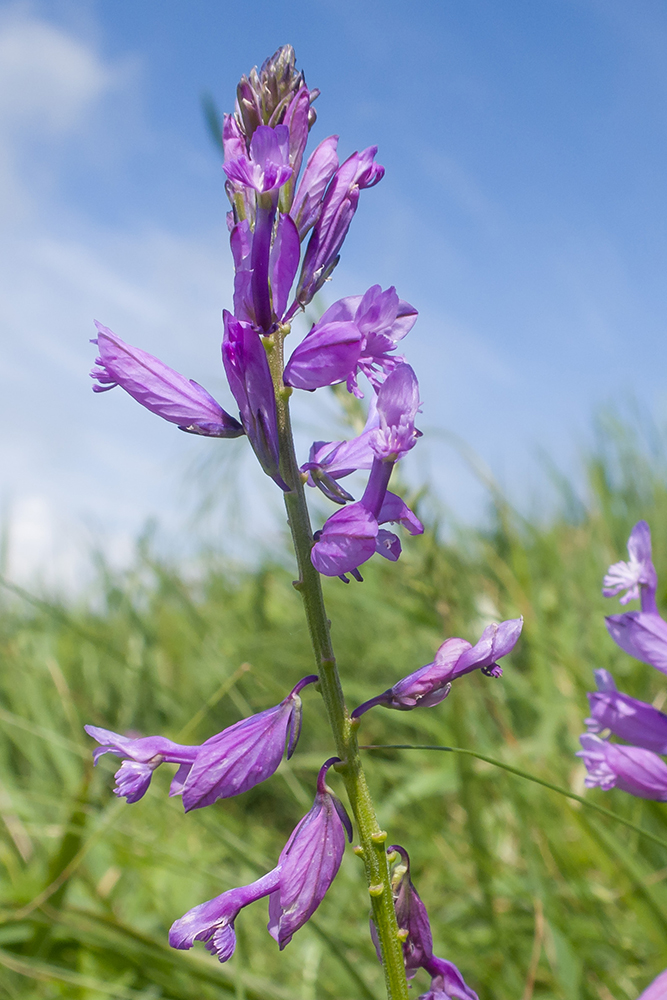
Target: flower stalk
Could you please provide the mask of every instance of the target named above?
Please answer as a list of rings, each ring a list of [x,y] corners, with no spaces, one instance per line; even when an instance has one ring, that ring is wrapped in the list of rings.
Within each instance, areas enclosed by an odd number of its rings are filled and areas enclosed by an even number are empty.
[[[386,850],[387,834],[380,829],[361,760],[356,733],[357,727],[351,718],[346,705],[336,663],[319,575],[310,558],[313,536],[303,482],[295,451],[289,411],[290,388],[283,384],[283,341],[290,328],[284,324],[265,343],[274,386],[277,410],[281,476],[291,489],[283,495],[295,551],[299,576],[294,585],[301,595],[320,680],[319,684],[340,762],[335,768],[343,780],[359,834],[360,848],[357,852],[363,860],[373,916],[379,939],[388,1000],[408,1000],[409,995],[399,930],[394,909],[390,871]]]

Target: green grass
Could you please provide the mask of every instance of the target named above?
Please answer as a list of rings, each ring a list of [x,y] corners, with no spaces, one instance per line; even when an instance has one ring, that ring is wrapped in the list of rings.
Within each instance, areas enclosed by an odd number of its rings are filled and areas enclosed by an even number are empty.
[[[320,910],[282,954],[266,932],[266,907],[259,902],[237,919],[238,950],[222,967],[199,945],[189,953],[173,952],[166,943],[169,924],[191,906],[268,870],[297,819],[311,806],[317,767],[333,751],[319,698],[311,687],[304,692],[304,730],[296,755],[270,781],[239,797],[184,817],[180,800],[168,800],[169,767],[160,768],[145,799],[129,807],[111,794],[114,763],[107,756],[93,772],[85,722],[199,742],[241,717],[276,703],[311,666],[308,635],[289,569],[270,563],[251,573],[208,555],[190,574],[153,556],[144,544],[132,569],[119,575],[100,565],[97,588],[84,604],[40,601],[4,586],[0,600],[0,997],[34,997],[288,1000],[381,998],[383,980],[367,931],[368,903],[359,861],[350,850]],[[606,428],[589,463],[587,499],[579,501],[563,483],[552,514],[529,521],[514,513],[497,493],[490,530],[454,530],[445,544],[433,529],[408,543],[398,566],[376,560],[366,566],[364,585],[324,581],[344,687],[351,707],[431,659],[435,648],[450,634],[475,641],[487,620],[525,615],[525,632],[500,681],[473,674],[456,683],[449,698],[437,708],[407,713],[374,710],[362,720],[361,742],[442,745],[469,748],[581,795],[583,770],[575,755],[594,667],[607,667],[627,693],[650,700],[665,697],[662,675],[624,655],[607,636],[602,615],[618,607],[600,596],[601,577],[609,563],[623,557],[629,528],[641,516],[651,523],[663,608],[667,603],[667,481],[659,445],[649,447],[619,427]],[[412,853],[413,878],[431,915],[436,952],[456,962],[483,1000],[632,1000],[667,963],[667,807],[618,793],[584,792],[585,797],[651,833],[654,839],[540,785],[466,755],[391,749],[367,752],[368,773],[383,827]],[[414,996],[428,986],[420,976]]]

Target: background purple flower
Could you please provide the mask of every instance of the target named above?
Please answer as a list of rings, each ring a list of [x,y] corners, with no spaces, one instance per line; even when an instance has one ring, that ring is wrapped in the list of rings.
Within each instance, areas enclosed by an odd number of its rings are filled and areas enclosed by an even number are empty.
[[[643,748],[609,743],[590,733],[586,733],[579,738],[583,749],[577,753],[584,761],[588,774],[585,780],[586,787],[599,787],[606,791],[615,787],[638,797],[667,802],[667,765],[653,752]]]
[[[177,424],[181,430],[208,436],[231,438],[241,436],[244,432],[242,425],[225,411],[201,385],[184,377],[147,352],[126,344],[109,329],[95,321],[99,336],[92,342],[98,345],[99,355],[91,375],[99,384],[92,387],[95,392],[106,391],[119,385],[144,407],[168,421]]]
[[[317,909],[339,869],[344,851],[346,834],[351,842],[352,827],[344,807],[326,785],[326,773],[330,766],[340,760],[335,757],[325,762],[318,775],[317,792],[312,809],[298,824],[281,853],[278,864],[281,873],[279,887],[269,898],[269,932],[279,944],[281,951],[291,940],[293,935]]]

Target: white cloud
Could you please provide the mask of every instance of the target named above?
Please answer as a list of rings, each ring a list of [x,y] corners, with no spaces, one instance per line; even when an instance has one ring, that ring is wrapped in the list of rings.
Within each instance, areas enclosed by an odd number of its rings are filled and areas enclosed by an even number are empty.
[[[220,358],[221,306],[229,294],[229,266],[226,261],[223,214],[207,231],[184,235],[147,222],[136,228],[104,226],[58,194],[66,167],[43,143],[43,133],[80,141],[96,115],[106,124],[105,111],[131,99],[139,81],[105,61],[91,45],[21,8],[0,17],[0,197],[2,280],[0,287],[0,328],[4,331],[0,353],[0,425],[0,497],[10,506],[10,569],[23,583],[31,576],[51,584],[58,578],[69,584],[82,573],[82,551],[89,536],[74,525],[90,525],[116,558],[128,557],[131,539],[151,514],[159,513],[175,532],[187,516],[180,481],[187,465],[221,443],[192,438],[147,413],[118,389],[99,398],[93,395],[88,374],[96,352],[87,340],[94,335],[93,318],[98,318],[124,338],[162,357],[168,363],[204,384],[229,407]],[[41,174],[24,168],[38,141],[44,161]],[[110,138],[116,154],[128,140],[117,133]]]
[[[14,10],[6,13],[0,21],[0,128],[17,127],[22,131],[30,126],[54,133],[77,127],[99,98],[114,82],[117,75],[113,68],[104,64],[96,53],[88,46],[56,26]]]

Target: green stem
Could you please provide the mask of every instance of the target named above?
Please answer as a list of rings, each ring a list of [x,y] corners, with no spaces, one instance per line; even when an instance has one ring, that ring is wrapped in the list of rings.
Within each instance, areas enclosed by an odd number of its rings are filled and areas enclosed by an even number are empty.
[[[356,727],[351,720],[345,703],[330,636],[330,625],[325,608],[320,578],[310,559],[313,535],[303,484],[295,453],[289,410],[290,389],[282,382],[283,362],[283,340],[287,330],[281,328],[265,342],[275,388],[280,448],[280,474],[291,489],[285,495],[285,504],[296,555],[299,579],[293,584],[302,597],[319,677],[319,685],[341,763],[336,769],[343,779],[360,838],[360,847],[355,850],[363,859],[374,921],[380,942],[388,1000],[408,1000],[409,994],[394,907],[386,848],[387,834],[380,829],[364,772],[357,742]]]

